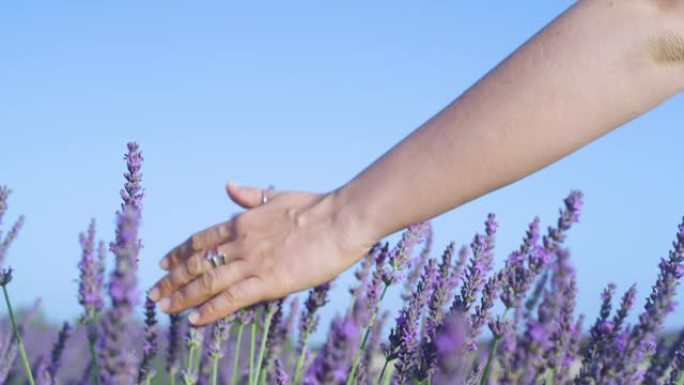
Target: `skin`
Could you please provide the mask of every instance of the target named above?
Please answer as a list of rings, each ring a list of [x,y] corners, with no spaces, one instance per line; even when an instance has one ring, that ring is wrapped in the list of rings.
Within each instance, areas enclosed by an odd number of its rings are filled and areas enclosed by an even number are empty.
[[[269,191],[267,204],[261,204],[263,190],[229,183],[226,191],[232,200],[247,210],[230,220],[196,233],[161,259],[161,267],[168,272],[149,293],[166,313],[194,308],[189,321],[197,326],[207,324],[249,305],[282,297],[331,280],[359,260],[376,241],[409,225],[433,217],[541,169],[651,109],[684,89],[684,0],[584,0],[574,5],[493,69],[487,75],[352,180],[332,192],[322,193]],[[228,264],[214,268],[203,257],[204,250],[215,246],[228,257]]]

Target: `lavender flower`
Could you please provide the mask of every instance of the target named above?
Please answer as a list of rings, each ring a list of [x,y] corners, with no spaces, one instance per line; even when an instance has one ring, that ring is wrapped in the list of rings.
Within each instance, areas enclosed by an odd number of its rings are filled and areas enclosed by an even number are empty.
[[[9,284],[12,280],[13,276],[12,273],[13,271],[11,267],[3,269],[0,272],[0,286],[4,287]]]
[[[583,363],[578,376],[575,380],[575,385],[588,384],[592,384],[600,378],[601,362],[597,358],[603,354],[602,350],[608,347],[608,338],[613,329],[613,325],[609,318],[611,313],[612,305],[612,299],[616,288],[615,284],[611,283],[604,290],[601,295],[602,303],[599,316],[590,330],[590,338],[583,355]]]
[[[555,227],[549,227],[548,231],[548,235],[543,238],[544,247],[551,252],[560,244],[564,242],[567,232],[573,224],[578,222],[583,203],[583,195],[581,191],[572,191],[564,200],[565,208],[560,210],[560,216]]]
[[[299,343],[298,347],[299,355],[295,368],[294,384],[298,384],[300,381],[306,353],[308,340],[310,336],[315,330],[319,321],[319,317],[316,313],[318,309],[326,304],[328,300],[328,293],[331,287],[330,283],[325,283],[310,290],[300,319],[299,336]]]
[[[309,337],[315,330],[317,326],[319,318],[316,313],[318,309],[324,306],[328,301],[328,293],[331,287],[330,283],[325,283],[316,287],[311,290],[305,303],[304,302],[305,308],[302,313],[300,320],[300,351],[304,350]]]
[[[182,372],[181,376],[185,384],[186,385],[192,385],[197,384],[199,372],[199,358],[201,357],[204,338],[204,327],[190,327],[185,339],[188,350],[188,365]]]
[[[288,376],[283,366],[282,362],[278,359],[276,359],[275,362],[275,381],[277,385],[288,385]]]
[[[61,364],[61,360],[67,340],[69,339],[71,332],[71,327],[66,321],[62,327],[58,336],[58,338],[52,349],[50,360],[42,359],[38,365],[37,376],[37,383],[45,385],[55,385],[57,382],[57,373]]]
[[[458,378],[463,379],[465,359],[463,359],[465,352],[465,342],[467,330],[467,322],[464,314],[459,312],[454,312],[447,315],[443,322],[438,328],[435,339],[435,343],[437,362],[437,370],[434,383],[459,383]]]
[[[411,256],[416,245],[426,240],[430,234],[431,228],[428,223],[421,223],[409,226],[396,246],[389,252],[388,259],[388,264],[385,268],[383,280],[387,286],[391,286],[402,278],[402,274],[404,270],[411,266]]]
[[[96,260],[95,253],[95,221],[91,220],[87,233],[80,233],[79,240],[82,250],[82,255],[78,266],[80,271],[80,275],[78,296],[79,304],[83,306],[84,310],[81,320],[85,325],[94,320],[96,314],[102,311],[104,305],[102,296],[103,276],[104,267],[100,260]]]
[[[4,266],[3,265],[6,253],[9,247],[20,231],[24,222],[24,217],[20,216],[7,234],[3,237],[2,229],[0,227],[0,267]],[[11,192],[11,190],[6,186],[0,186],[0,226],[8,208],[8,198]]]
[[[502,289],[501,298],[507,309],[519,308],[524,298],[538,274],[546,265],[548,259],[543,248],[538,247],[537,243],[539,238],[539,218],[535,217],[533,221],[529,225],[527,233],[519,250],[510,254],[506,262],[505,268],[502,273]],[[524,265],[527,260],[529,266]]]
[[[676,349],[673,353],[672,363],[669,378],[665,383],[665,385],[677,385],[681,384],[684,380],[684,339],[681,335],[679,339],[675,345]],[[684,335],[684,332],[681,334]]]
[[[633,327],[625,348],[621,356],[621,360],[618,364],[618,372],[622,375],[632,376],[636,374],[646,344],[660,329],[664,319],[675,307],[674,298],[679,281],[684,274],[684,221],[679,226],[675,241],[667,259],[663,258],[659,264],[660,272],[652,291],[646,302],[643,313],[639,317],[639,322]]]
[[[156,373],[152,366],[152,362],[158,352],[156,308],[155,310],[156,304],[147,296],[145,306],[145,333],[143,349],[143,357],[139,367],[138,384],[149,383],[151,379]]]
[[[367,371],[366,376],[367,379],[374,378],[376,374],[372,371],[373,367],[373,364],[379,352],[382,341],[384,328],[390,316],[390,311],[383,311],[376,320],[371,329],[369,340],[364,352],[365,371]],[[362,368],[359,368],[358,372]]]
[[[479,305],[475,309],[470,318],[468,333],[466,340],[466,347],[468,352],[472,352],[477,348],[476,339],[481,332],[482,328],[490,317],[490,314],[495,302],[498,297],[498,292],[501,280],[501,276],[497,274],[489,278],[485,284],[483,290]]]
[[[330,336],[320,352],[316,357],[304,381],[304,385],[316,385],[320,384],[341,385],[345,383],[353,356],[357,348],[354,342],[358,340],[359,329],[357,325],[351,320],[345,317],[336,317],[331,324]]]
[[[404,284],[403,291],[400,298],[404,301],[410,300],[414,287],[422,272],[427,261],[432,248],[433,234],[432,226],[429,222],[425,222],[422,236],[424,245],[422,251],[410,263],[410,268],[404,280]]]
[[[458,253],[458,258],[454,267],[451,275],[449,279],[449,293],[455,290],[461,281],[463,277],[464,270],[468,261],[469,251],[468,246],[464,245],[460,249]]]
[[[366,255],[362,259],[358,267],[355,271],[354,274],[357,284],[351,287],[349,291],[353,299],[360,297],[364,291],[367,284],[368,277],[370,276],[373,265],[378,255],[381,251],[382,247],[382,243],[376,243]]]
[[[665,338],[661,338],[660,343],[658,344],[656,352],[651,359],[648,369],[644,375],[643,385],[657,385],[661,383],[661,379],[666,373],[669,367],[672,365],[672,370],[677,370],[677,363],[675,360],[678,354],[678,350],[684,350],[684,330],[682,330],[677,338],[669,345],[666,343]],[[680,367],[684,362],[680,358]]]
[[[453,287],[450,283],[450,279],[452,274],[452,258],[455,248],[453,241],[447,247],[442,256],[438,269],[438,273],[431,289],[432,294],[427,304],[428,308],[422,335],[420,362],[416,370],[416,379],[423,380],[430,377],[436,364],[437,353],[435,341],[438,326],[440,325],[444,317],[444,308],[452,294]]]
[[[432,293],[432,289],[437,278],[437,264],[435,259],[430,259],[427,263],[418,283],[412,294],[411,298],[407,304],[403,307],[397,319],[395,328],[390,332],[389,341],[389,346],[385,353],[387,361],[397,359],[395,365],[398,378],[398,383],[403,385],[414,375],[414,369],[418,366],[419,339],[418,332],[423,308],[426,304]]]
[[[213,360],[217,361],[224,356],[223,348],[223,344],[228,338],[232,324],[235,320],[235,316],[231,315],[219,320],[214,323],[212,329],[212,339],[210,344],[208,348],[208,354]]]
[[[166,369],[169,373],[169,377],[174,378],[179,369],[179,362],[180,338],[182,334],[182,318],[181,314],[178,313],[169,315],[169,322],[167,351],[166,362]]]
[[[102,382],[106,385],[129,385],[134,381],[138,366],[130,347],[130,341],[126,340],[126,329],[133,315],[133,307],[138,303],[137,280],[136,275],[138,254],[141,246],[138,236],[138,228],[140,224],[143,192],[140,183],[142,176],[140,172],[142,156],[136,143],[128,143],[128,152],[125,156],[128,172],[124,174],[126,182],[121,192],[122,202],[121,210],[117,214],[116,241],[110,244],[110,249],[116,257],[115,267],[110,276],[109,287],[109,292],[112,302],[112,306],[106,314],[102,324],[102,329],[105,337],[104,346],[101,352],[102,372]]]
[[[460,295],[456,297],[452,306],[452,311],[460,311],[467,313],[474,302],[477,295],[485,282],[486,275],[491,269],[493,258],[493,250],[495,243],[495,236],[498,225],[496,223],[494,214],[489,214],[485,226],[486,230],[484,235],[476,234],[472,243],[471,247],[473,254],[468,267],[465,273],[465,279],[462,286]]]

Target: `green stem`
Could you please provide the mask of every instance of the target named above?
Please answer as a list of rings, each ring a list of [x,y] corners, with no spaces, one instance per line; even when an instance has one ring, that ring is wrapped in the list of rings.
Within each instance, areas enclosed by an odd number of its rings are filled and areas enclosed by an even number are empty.
[[[389,364],[390,362],[391,361],[386,358],[378,379],[378,384],[382,384],[382,382]]]
[[[176,375],[175,370],[171,369],[170,371],[169,369],[169,384],[171,385],[175,385],[176,379]]]
[[[253,385],[259,385],[262,372],[263,363],[268,337],[269,330],[271,326],[272,319],[276,311],[269,311],[266,315],[262,335],[255,374],[256,372],[256,377],[255,381]]]
[[[198,348],[193,343],[189,347],[187,367],[187,369],[186,373],[189,374],[193,373],[194,369],[195,357],[198,351]],[[195,383],[188,380],[189,377],[186,375],[187,376],[183,376],[184,383],[187,385],[192,385]]]
[[[93,384],[100,385],[100,374],[99,361],[95,347],[95,341],[89,341],[89,349],[92,361],[93,367],[92,365],[92,370]]]
[[[495,336],[492,347],[489,354],[487,358],[487,362],[484,369],[483,374],[481,378],[480,385],[486,385],[490,375],[493,362],[495,356],[499,345],[501,341],[501,336]],[[509,309],[510,308],[506,308],[502,316],[502,322],[505,322]]]
[[[239,359],[241,347],[241,343],[245,324],[241,323],[238,329],[237,339],[235,347],[234,357],[233,368],[231,379],[231,385],[238,385],[239,376],[238,369],[239,363]]]
[[[249,370],[249,378],[248,385],[254,385],[254,379],[255,375],[254,371],[255,357],[256,339],[257,329],[257,322],[255,316],[255,320],[251,323],[250,342]]]
[[[218,379],[218,364],[219,358],[220,357],[216,356],[213,359],[212,372],[211,381],[211,385],[217,385]]]
[[[368,339],[375,322],[380,304],[384,298],[388,289],[389,285],[384,285],[380,298],[374,309],[371,319],[367,328],[365,329],[363,338],[355,357],[347,379],[346,385],[353,385],[355,382],[356,372],[361,360],[361,355],[365,348]]]
[[[302,338],[302,348],[298,359],[296,365],[295,369],[295,373],[292,384],[295,385],[300,385],[301,381],[303,367],[304,365],[304,361],[306,354],[307,347],[309,335],[308,331]]]
[[[545,385],[553,385],[554,374],[554,370],[552,369],[548,369],[545,381]]]
[[[2,286],[5,299],[13,330],[22,359],[28,380],[30,385],[35,385],[35,384],[29,361],[18,329],[13,311],[11,305],[7,289],[6,284]]]
[[[385,379],[383,384],[381,385],[390,385],[391,383],[392,378],[396,369],[397,368],[393,365],[388,367],[388,374]]]

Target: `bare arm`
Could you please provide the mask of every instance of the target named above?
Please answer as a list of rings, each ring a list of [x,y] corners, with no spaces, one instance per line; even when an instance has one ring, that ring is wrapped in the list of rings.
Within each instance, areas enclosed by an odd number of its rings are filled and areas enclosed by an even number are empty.
[[[520,48],[464,94],[435,116],[352,181],[337,192],[345,207],[353,207],[354,221],[368,225],[364,231],[379,237],[434,216],[517,180],[563,157],[615,128],[647,111],[682,89],[684,82],[684,28],[678,36],[675,25],[684,26],[684,15],[681,11],[668,17],[659,14],[666,11],[649,2],[592,0],[578,3]]]
[[[163,258],[162,267],[170,272],[155,286],[151,295],[165,311],[173,312],[200,305],[190,320],[196,324],[205,324],[247,305],[278,297],[328,281],[357,261],[375,241],[410,224],[430,218],[523,177],[555,161],[659,104],[684,88],[684,0],[661,1],[651,0],[584,0],[571,8],[514,53],[465,93],[351,181],[330,194],[278,192],[271,195],[268,204],[261,205],[262,190],[229,185],[228,192],[233,200],[248,210],[236,218],[198,233]],[[229,258],[226,265],[213,268],[202,256],[204,250],[215,245]]]

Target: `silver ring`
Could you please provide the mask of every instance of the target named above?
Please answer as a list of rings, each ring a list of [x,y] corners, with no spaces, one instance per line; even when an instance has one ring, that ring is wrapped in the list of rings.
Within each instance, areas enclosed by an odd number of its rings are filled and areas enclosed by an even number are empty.
[[[209,260],[211,263],[213,268],[219,267],[218,266],[217,257],[216,255],[212,255],[209,259]]]
[[[204,258],[210,262],[213,268],[215,268],[219,266],[218,258],[220,257],[218,254],[218,249],[215,247],[209,249],[205,251]],[[221,258],[222,262],[225,257],[224,257]]]
[[[219,255],[218,253],[219,260],[220,258],[221,265],[225,265],[227,262],[227,258],[225,254],[221,253]]]
[[[269,199],[267,195],[267,193],[273,190],[274,190],[274,186],[270,185],[267,189],[262,190],[261,204],[263,205],[267,203]]]

